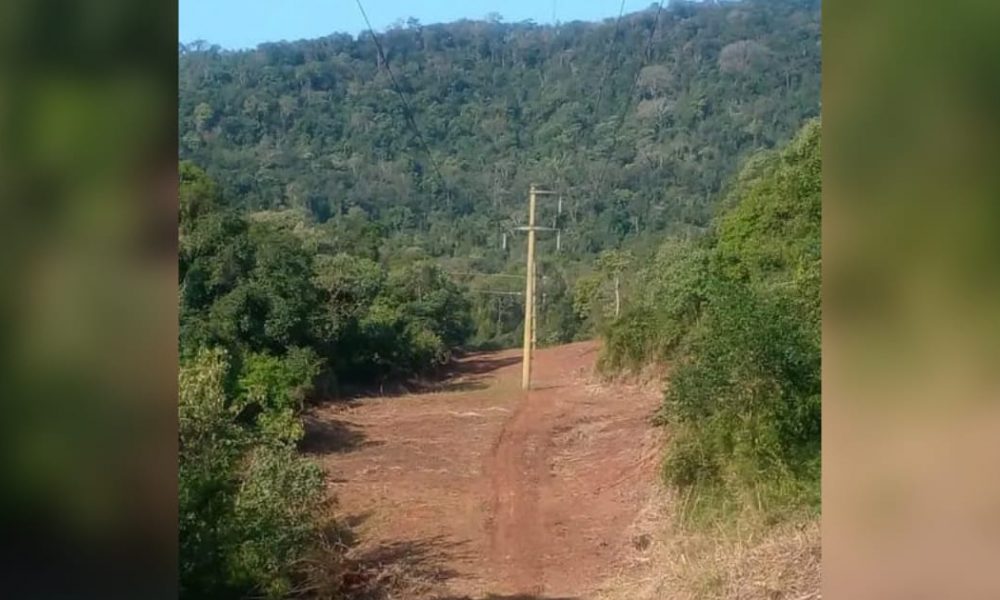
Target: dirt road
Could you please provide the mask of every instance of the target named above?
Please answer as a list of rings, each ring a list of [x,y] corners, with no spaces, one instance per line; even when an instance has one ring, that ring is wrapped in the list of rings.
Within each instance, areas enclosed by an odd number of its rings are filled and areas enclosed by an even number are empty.
[[[374,570],[365,583],[373,596],[448,600],[589,598],[596,584],[615,573],[630,545],[641,544],[630,527],[653,491],[659,444],[650,419],[660,400],[656,388],[599,384],[592,374],[598,346],[585,342],[537,351],[534,389],[527,395],[520,390],[520,351],[473,354],[460,360],[454,375],[433,392],[327,405],[312,413],[306,447],[330,473],[330,492],[337,498],[336,517],[355,529],[359,541],[350,554]]]

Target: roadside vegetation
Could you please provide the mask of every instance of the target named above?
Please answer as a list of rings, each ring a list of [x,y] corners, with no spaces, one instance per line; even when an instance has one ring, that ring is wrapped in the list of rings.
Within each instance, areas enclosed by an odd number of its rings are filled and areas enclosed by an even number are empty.
[[[668,482],[685,493],[686,518],[696,522],[722,524],[747,511],[770,523],[818,511],[820,494],[820,164],[820,123],[812,120],[782,150],[759,154],[748,161],[723,202],[710,233],[696,239],[666,240],[642,269],[621,316],[607,326],[601,366],[607,373],[635,370],[653,362],[672,364],[659,421],[671,429],[663,473]]]
[[[652,541],[649,548],[636,554],[627,575],[608,581],[601,600],[802,598],[820,598],[820,445],[821,439],[820,306],[821,125],[812,120],[782,149],[756,155],[746,163],[721,205],[712,228],[702,237],[665,240],[638,271],[621,316],[606,325],[600,367],[607,374],[638,373],[646,369],[668,374],[658,421],[667,431],[662,471],[664,487],[641,526]]]
[[[307,227],[266,214],[242,215],[223,201],[214,182],[193,164],[181,163],[180,286],[180,469],[179,486],[181,585],[185,597],[220,598],[259,595],[278,598],[313,589],[318,577],[334,590],[340,558],[334,551],[336,524],[325,521],[327,494],[320,468],[297,452],[304,435],[301,414],[313,396],[333,394],[351,386],[372,385],[427,373],[447,363],[451,353],[472,334],[469,303],[458,287],[432,264],[419,260],[386,267],[357,239],[366,231]]]

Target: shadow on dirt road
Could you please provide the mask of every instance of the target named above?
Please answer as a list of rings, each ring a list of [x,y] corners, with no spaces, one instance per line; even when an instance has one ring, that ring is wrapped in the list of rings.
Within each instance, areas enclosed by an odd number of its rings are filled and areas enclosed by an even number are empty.
[[[356,425],[342,420],[326,418],[318,418],[312,415],[307,415],[304,420],[305,436],[300,444],[300,450],[306,454],[321,455],[339,453],[344,453],[382,444],[384,442],[369,440],[363,429]]]
[[[474,598],[470,596],[455,596],[439,597],[432,600],[581,600],[577,598],[565,597],[555,597],[519,594],[511,595],[498,595],[490,594],[479,598]]]

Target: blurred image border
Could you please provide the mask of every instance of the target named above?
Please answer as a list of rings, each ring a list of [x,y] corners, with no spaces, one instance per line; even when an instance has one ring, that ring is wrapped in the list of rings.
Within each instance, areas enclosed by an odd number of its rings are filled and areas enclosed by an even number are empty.
[[[176,262],[177,198],[176,120],[177,2],[14,0],[0,7],[0,180],[6,285],[2,298],[2,361],[5,409],[0,436],[0,468],[5,486],[1,499],[4,594],[13,597],[174,597],[177,589],[176,402],[177,353]]]

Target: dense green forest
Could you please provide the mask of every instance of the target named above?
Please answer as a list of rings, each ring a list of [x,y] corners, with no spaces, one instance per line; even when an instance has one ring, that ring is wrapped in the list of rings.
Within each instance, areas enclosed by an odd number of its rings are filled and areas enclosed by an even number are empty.
[[[282,597],[308,586],[316,563],[337,567],[328,540],[330,524],[323,521],[325,493],[319,469],[296,452],[304,436],[302,413],[310,399],[433,373],[463,347],[513,344],[520,338],[522,298],[492,292],[523,290],[524,241],[514,229],[526,220],[526,191],[532,181],[562,194],[542,201],[541,222],[561,229],[558,253],[554,236],[540,236],[540,344],[602,334],[606,338],[602,367],[611,372],[669,359],[677,363],[661,417],[676,431],[665,469],[669,481],[718,496],[717,506],[738,505],[751,492],[780,508],[810,505],[818,482],[818,173],[819,125],[801,126],[819,111],[819,3],[808,0],[747,0],[722,4],[675,2],[600,23],[506,24],[499,18],[424,26],[412,20],[379,36],[386,62],[369,36],[344,34],[235,52],[200,44],[180,47],[180,548],[182,592],[189,597]]]
[[[500,18],[424,26],[413,20],[379,35],[387,65],[368,34],[337,34],[317,40],[264,44],[252,51],[227,51],[201,43],[180,47],[180,152],[219,182],[221,196],[241,211],[285,211],[305,223],[343,230],[367,228],[370,257],[383,263],[397,257],[428,257],[450,272],[523,273],[523,240],[514,228],[525,223],[527,186],[532,181],[563,193],[561,213],[552,201],[542,202],[540,220],[561,229],[559,254],[552,234],[541,236],[539,249],[548,292],[539,332],[543,341],[565,341],[590,328],[575,318],[567,286],[590,270],[593,257],[605,250],[653,243],[665,233],[698,232],[709,224],[715,203],[741,160],[756,150],[785,142],[806,118],[818,115],[820,80],[819,2],[803,0],[750,0],[723,4],[675,2],[600,23],[571,22],[553,26],[505,22]],[[518,339],[519,303],[509,296],[474,295],[476,340],[508,344]],[[521,289],[514,278],[465,278],[474,289]]]

